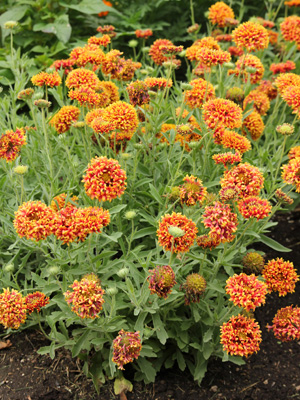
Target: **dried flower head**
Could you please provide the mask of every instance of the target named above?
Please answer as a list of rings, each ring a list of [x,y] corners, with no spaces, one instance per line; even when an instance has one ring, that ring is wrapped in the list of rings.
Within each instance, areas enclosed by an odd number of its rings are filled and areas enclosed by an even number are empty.
[[[124,365],[133,361],[138,358],[141,351],[142,347],[139,331],[135,332],[127,332],[122,329],[118,332],[118,336],[113,340],[113,356],[112,361],[118,365],[118,369],[124,370]]]
[[[71,310],[77,314],[81,318],[88,318],[95,319],[98,315],[101,310],[102,310],[104,301],[103,296],[105,292],[101,287],[99,278],[94,274],[89,274],[84,277],[79,281],[75,280],[73,284],[69,286],[74,290],[72,292],[68,291],[64,293],[64,297],[68,304],[72,304]]]
[[[205,227],[210,229],[208,235],[213,238],[222,242],[231,242],[235,237],[232,233],[236,232],[238,223],[236,214],[232,212],[229,205],[220,203],[221,202],[217,201],[211,206],[206,206],[204,212],[202,216],[202,220]]]
[[[13,222],[15,230],[20,237],[27,237],[25,238],[37,241],[43,240],[47,237],[52,233],[55,222],[55,212],[49,207],[45,204],[40,201],[29,201],[21,205],[15,213],[15,217]]]
[[[265,266],[262,272],[262,276],[263,276],[268,286],[270,292],[274,291],[279,293],[279,296],[284,296],[295,291],[295,285],[299,278],[292,262],[285,261],[281,258],[280,258],[270,260]]]
[[[80,114],[80,109],[74,106],[63,106],[52,118],[49,123],[54,127],[58,134],[64,133],[64,132],[68,131],[75,122],[77,122]]]
[[[244,23],[243,23],[236,28],[232,33],[233,39],[237,46],[241,48],[246,48],[248,52],[255,51],[265,49],[268,47],[269,41],[269,36],[267,30],[263,26],[258,23],[249,21]]]
[[[158,297],[166,299],[171,292],[173,287],[176,285],[175,276],[173,269],[169,266],[157,266],[155,269],[149,270],[150,276],[148,277],[150,293],[159,295]]]
[[[235,16],[233,11],[232,8],[227,5],[224,2],[220,1],[212,5],[209,9],[208,17],[210,21],[213,25],[217,25],[219,27],[224,28],[227,24],[227,19],[234,19]]]
[[[239,105],[241,105],[244,99],[245,95],[244,96],[244,91],[242,88],[238,87],[232,87],[228,89],[226,93],[226,99],[236,102]]]
[[[244,316],[240,314],[239,315],[231,317],[229,321],[224,323],[221,327],[221,336],[220,341],[223,346],[223,350],[226,351],[232,355],[237,355],[246,357],[250,355],[259,350],[259,346],[262,340],[261,337],[261,331],[258,323],[253,319]]]
[[[273,320],[273,326],[267,326],[268,329],[272,329],[275,337],[282,342],[287,342],[293,340],[300,340],[300,307],[287,306],[278,310]]]
[[[285,193],[284,193],[280,188],[275,191],[275,196],[279,202],[286,204],[292,205],[294,201],[292,198]]]
[[[192,303],[199,303],[201,298],[203,295],[205,291],[206,287],[206,281],[200,274],[196,273],[192,273],[186,277],[184,284],[182,284],[180,288],[184,291],[185,295],[185,305],[188,305]]]
[[[8,289],[3,288],[3,293],[0,294],[0,323],[6,328],[19,329],[20,325],[24,323],[27,317],[27,307],[25,302],[25,298],[17,290],[6,288]]]
[[[27,309],[28,314],[30,314],[34,311],[40,312],[41,307],[48,305],[50,300],[44,293],[37,291],[36,292],[29,294],[25,297],[25,302]]]
[[[149,88],[145,82],[138,80],[134,82],[133,82],[128,85],[126,89],[128,93],[129,97],[130,104],[134,106],[141,106],[150,102],[150,97],[148,91]]]
[[[246,311],[255,310],[255,308],[260,306],[265,303],[266,295],[268,292],[266,283],[259,281],[255,275],[255,274],[248,275],[244,273],[235,274],[226,281],[226,292],[230,297],[230,299],[236,306],[244,308]]]
[[[22,147],[26,144],[26,140],[25,131],[23,128],[16,128],[16,131],[11,130],[7,130],[0,138],[0,158],[4,159],[8,162],[13,161],[17,158],[20,152]]]
[[[158,240],[159,244],[163,247],[165,251],[170,251],[175,253],[188,252],[190,248],[193,244],[197,235],[198,230],[195,223],[180,213],[173,212],[171,215],[167,214],[163,216],[159,224],[159,227],[157,231]],[[169,227],[171,226],[177,227],[184,231],[184,235],[177,237],[172,236],[169,232]]]
[[[120,166],[117,160],[112,159],[108,159],[105,157],[96,157],[91,160],[82,181],[84,184],[87,195],[91,198],[95,198],[101,201],[111,200],[121,196],[124,192],[126,188],[126,173]]]
[[[254,252],[249,252],[242,258],[243,271],[248,274],[254,274],[256,275],[261,274],[262,271],[264,266],[264,257],[259,254],[260,253]]]

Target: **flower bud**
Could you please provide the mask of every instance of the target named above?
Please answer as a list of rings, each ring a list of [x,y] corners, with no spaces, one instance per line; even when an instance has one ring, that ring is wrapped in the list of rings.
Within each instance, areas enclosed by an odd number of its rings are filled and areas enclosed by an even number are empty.
[[[48,271],[49,275],[55,275],[59,274],[60,270],[61,269],[57,266],[52,266],[48,268]]]
[[[277,126],[276,129],[277,132],[283,135],[290,135],[294,133],[294,126],[290,124],[286,123]]]
[[[144,145],[141,143],[136,143],[132,146],[136,149],[139,150],[144,148]]]
[[[247,67],[246,68],[246,72],[251,73],[249,74],[254,74],[257,70],[255,67],[249,66]]]
[[[137,215],[137,213],[133,210],[129,211],[128,210],[125,214],[125,218],[129,220],[134,219]]]
[[[129,269],[126,267],[125,267],[121,269],[117,272],[117,274],[119,277],[124,279],[125,278],[126,278],[129,272]]]
[[[8,264],[4,267],[4,271],[7,272],[11,273],[13,272],[15,267],[14,268],[14,264],[10,263]]]
[[[34,89],[32,88],[28,88],[24,90],[23,90],[18,93],[17,98],[20,100],[26,100],[31,99],[34,93]]]
[[[228,69],[233,69],[235,65],[236,64],[234,64],[231,62],[226,62],[222,64],[224,65],[223,66]]]
[[[83,121],[78,121],[72,124],[74,125],[71,125],[75,128],[79,128],[77,129],[82,128],[85,126],[85,122]]]
[[[134,39],[133,39],[129,41],[128,45],[129,47],[134,48],[138,46],[138,41]]]
[[[39,99],[34,101],[34,105],[38,107],[39,108],[48,108],[50,107],[52,103],[51,102],[44,99]]]
[[[19,175],[23,175],[23,174],[27,173],[28,169],[28,166],[20,165],[16,166],[13,170],[13,172]]]
[[[132,158],[132,154],[128,153],[121,153],[121,157],[123,160],[127,160],[131,158]]]
[[[107,289],[106,288],[106,293],[111,296],[113,296],[117,294],[118,293],[118,289],[116,287],[112,287]]]
[[[10,29],[12,30],[18,26],[18,22],[14,21],[6,21],[4,24],[4,28],[6,29]]]
[[[182,82],[181,85],[182,90],[191,90],[195,87],[194,86],[188,83]]]
[[[180,228],[176,226],[169,226],[168,230],[169,234],[175,238],[181,237],[185,235],[185,231]]]

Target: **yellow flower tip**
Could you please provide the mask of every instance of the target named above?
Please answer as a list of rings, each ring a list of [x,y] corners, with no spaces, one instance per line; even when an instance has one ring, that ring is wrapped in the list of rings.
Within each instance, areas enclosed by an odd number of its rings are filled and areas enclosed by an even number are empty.
[[[13,170],[13,172],[19,175],[25,175],[23,174],[27,173],[28,169],[28,166],[22,165],[18,165],[20,166],[16,166]]]

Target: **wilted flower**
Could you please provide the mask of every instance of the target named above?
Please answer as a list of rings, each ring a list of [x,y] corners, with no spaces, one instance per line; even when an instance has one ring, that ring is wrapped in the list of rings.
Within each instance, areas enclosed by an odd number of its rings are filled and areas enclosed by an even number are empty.
[[[275,193],[275,195],[279,202],[285,203],[290,205],[294,202],[292,198],[285,193],[280,189],[277,189]]]
[[[19,329],[20,325],[24,323],[27,317],[27,307],[25,302],[25,298],[16,290],[7,288],[6,290],[4,287],[3,291],[0,295],[0,323],[6,328]]]
[[[95,274],[90,274],[85,276],[79,281],[75,280],[73,284],[70,286],[73,290],[72,292],[68,291],[63,294],[68,304],[72,303],[72,307],[71,310],[77,314],[81,318],[89,318],[93,319],[97,317],[100,311],[102,310],[104,301],[103,296],[105,292],[100,285],[100,281]]]
[[[264,266],[264,258],[259,253],[255,252],[249,252],[243,257],[242,262],[245,273],[250,274],[261,274],[262,270]]]
[[[268,329],[272,329],[275,337],[282,342],[287,342],[293,340],[300,340],[300,307],[287,306],[278,310],[273,320],[273,326],[267,326]]]
[[[201,298],[203,295],[205,291],[206,287],[206,281],[201,275],[196,273],[192,273],[186,277],[186,281],[182,284],[180,288],[185,292],[185,305],[189,305],[191,303],[199,303]]]
[[[244,308],[246,311],[255,310],[255,308],[260,306],[265,303],[266,294],[268,293],[267,286],[264,282],[259,281],[255,275],[256,274],[247,275],[244,273],[240,273],[239,275],[235,274],[226,281],[226,292],[230,297],[230,299],[236,306]]]
[[[159,244],[163,247],[165,251],[171,251],[176,253],[187,252],[193,244],[197,234],[198,230],[195,223],[180,213],[173,212],[171,215],[167,214],[163,216],[159,224],[159,227],[157,231],[158,240]],[[184,231],[184,235],[179,237],[172,236],[169,232],[169,226],[174,226],[179,228]]]
[[[149,88],[145,82],[137,80],[137,81],[133,82],[128,85],[126,89],[128,93],[130,102],[133,106],[141,106],[150,102],[150,97],[148,91]]]
[[[211,250],[215,248],[219,245],[221,244],[221,240],[214,236],[212,237],[208,235],[201,235],[196,238],[197,245],[202,248],[205,249],[209,248]]]
[[[149,270],[150,276],[148,277],[150,293],[159,295],[158,297],[166,299],[171,292],[173,287],[176,285],[175,276],[173,269],[169,266],[157,266],[155,269]]]
[[[240,314],[232,317],[229,321],[225,323],[221,326],[221,336],[220,341],[223,346],[223,350],[226,351],[232,355],[246,356],[250,355],[259,350],[259,346],[262,340],[261,337],[261,332],[260,328],[258,324],[254,319],[246,317]]]
[[[113,340],[113,356],[112,361],[118,365],[118,369],[124,370],[124,365],[133,361],[138,358],[142,348],[142,346],[140,338],[139,331],[135,332],[127,332],[122,329],[118,332],[118,336]]]
[[[299,281],[299,277],[296,272],[293,263],[288,261],[285,261],[281,258],[280,258],[270,260],[265,266],[262,272],[262,275],[266,282],[268,286],[269,292],[275,291],[279,293],[279,296],[284,296],[288,293],[293,293],[294,291],[296,282]]]

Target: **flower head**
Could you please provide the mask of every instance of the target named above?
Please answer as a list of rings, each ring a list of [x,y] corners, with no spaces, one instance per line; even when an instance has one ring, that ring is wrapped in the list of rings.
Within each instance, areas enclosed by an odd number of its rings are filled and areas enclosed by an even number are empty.
[[[35,75],[31,78],[31,81],[33,85],[42,87],[43,85],[51,87],[58,86],[60,85],[62,81],[59,74],[56,71],[52,73],[40,72],[39,74]]]
[[[88,44],[96,44],[97,46],[101,46],[106,47],[111,43],[111,39],[109,35],[105,34],[103,36],[99,37],[93,36],[88,39]]]
[[[88,87],[95,90],[98,86],[100,81],[96,74],[92,71],[82,68],[78,68],[80,69],[75,69],[70,72],[67,77],[65,82],[66,86],[70,89],[77,89],[81,87],[82,86]]]
[[[203,295],[205,291],[206,287],[206,282],[205,280],[200,274],[196,273],[192,273],[186,277],[186,280],[182,286],[181,284],[181,288],[185,293],[185,305],[189,305],[191,303],[199,303],[201,298]]]
[[[73,106],[63,106],[55,115],[50,121],[50,125],[53,125],[58,134],[64,133],[70,129],[73,123],[77,122],[80,114],[80,110],[77,107]]]
[[[114,38],[116,36],[115,27],[111,25],[105,25],[97,27],[97,32],[99,32],[103,34],[107,34],[111,37],[109,38]]]
[[[264,49],[268,47],[269,42],[269,38],[267,30],[263,26],[258,23],[249,21],[244,23],[243,23],[236,28],[232,33],[233,39],[237,46],[241,48],[245,48],[249,51],[255,51]]]
[[[219,125],[232,129],[241,127],[242,123],[242,109],[235,103],[229,100],[218,98],[206,102],[203,106],[203,114],[205,123],[209,126],[209,128],[213,129]]]
[[[257,90],[264,93],[268,96],[269,100],[272,100],[276,98],[277,96],[277,90],[276,88],[271,81],[267,80],[262,80],[257,88]]]
[[[255,218],[258,220],[262,219],[266,217],[270,214],[272,207],[268,200],[259,198],[258,196],[250,196],[244,198],[238,202],[238,209],[242,216],[247,219],[251,218]]]
[[[232,8],[227,5],[224,2],[220,1],[212,5],[209,9],[208,17],[212,24],[217,26],[223,28],[227,25],[227,19],[234,19],[235,16],[233,11]]]
[[[246,83],[249,75],[250,80],[250,83],[253,84],[258,83],[263,77],[264,71],[264,67],[262,63],[259,58],[251,54],[246,54],[248,55],[244,55],[239,58],[236,64],[236,70],[228,71],[229,74],[241,75],[244,76],[244,80]],[[254,71],[249,71],[249,67],[254,69],[252,70]]]
[[[276,63],[271,64],[270,69],[270,70],[273,74],[284,73],[290,72],[292,70],[296,69],[296,65],[293,61],[289,60],[283,63]]]
[[[250,355],[259,350],[259,346],[262,340],[260,328],[258,324],[254,319],[246,317],[240,314],[232,317],[229,321],[225,323],[221,326],[221,338],[220,340],[223,346],[224,351],[226,351],[232,355],[246,356]]]
[[[262,270],[264,266],[264,257],[259,254],[260,253],[254,252],[248,252],[243,258],[242,260],[242,264],[244,268],[245,273],[250,274],[261,274]]]
[[[68,196],[66,193],[62,193],[57,196],[55,196],[51,202],[50,207],[56,212],[66,207],[72,207],[77,208],[72,203],[68,202],[66,204],[66,200]],[[73,201],[71,202],[75,202],[79,199],[78,198],[77,196],[73,196],[69,199]]]
[[[280,24],[280,28],[283,38],[287,41],[296,42],[296,43],[299,50],[300,42],[300,17],[298,16],[294,15],[292,16],[286,17],[282,23]]]
[[[289,135],[293,134],[295,129],[294,126],[288,123],[283,123],[282,125],[278,125],[276,128],[276,131],[281,134],[289,136]]]
[[[255,308],[260,306],[265,303],[266,294],[268,293],[267,286],[264,282],[259,281],[254,274],[248,275],[244,273],[240,273],[239,275],[235,274],[226,281],[226,292],[230,297],[230,299],[236,306],[244,308],[246,311],[255,310]]]
[[[171,292],[173,287],[176,285],[175,276],[173,269],[169,266],[157,266],[155,269],[149,270],[150,276],[148,277],[150,293],[159,295],[158,297],[166,299]]]
[[[91,160],[86,171],[86,174],[83,178],[85,189],[87,194],[91,199],[95,198],[101,201],[111,200],[121,196],[124,192],[126,188],[126,173],[120,166],[117,160],[112,159],[108,159],[105,157],[96,157]]]
[[[55,222],[55,212],[49,207],[45,204],[40,201],[29,201],[21,205],[15,213],[15,218],[13,222],[15,230],[20,237],[27,237],[25,238],[37,241],[43,240],[47,237],[52,233]]]
[[[205,47],[201,47],[199,45],[195,54],[195,59],[200,62],[203,66],[209,67],[220,64],[221,65],[231,60],[231,56],[229,52],[221,50],[222,49],[212,49]]]
[[[180,191],[180,198],[181,204],[185,204],[189,206],[193,206],[194,205],[198,202],[201,206],[206,196],[207,192],[206,188],[204,187],[201,180],[192,175],[190,176],[187,175],[183,180],[185,182],[182,186],[181,184],[179,191]]]
[[[278,310],[273,320],[273,326],[268,326],[268,329],[272,329],[275,337],[282,342],[287,342],[293,340],[300,340],[300,307],[287,306]]]
[[[145,82],[137,80],[137,81],[133,82],[128,85],[126,89],[128,93],[130,102],[133,106],[141,106],[150,102],[150,97],[148,91],[149,88]]]
[[[279,293],[279,296],[284,296],[288,293],[293,293],[295,289],[295,285],[299,278],[292,262],[285,261],[281,258],[280,258],[270,260],[265,266],[262,272],[262,276],[263,276],[268,286],[269,292],[275,291]]]
[[[282,167],[283,171],[282,172],[282,178],[285,183],[290,184],[296,186],[296,192],[300,192],[300,158],[298,157],[296,158],[290,159],[290,161]]]
[[[235,236],[232,233],[236,232],[238,223],[236,214],[232,212],[229,205],[225,204],[215,201],[212,206],[206,206],[202,218],[205,227],[210,229],[209,236],[221,242],[229,242],[233,240]]]
[[[25,101],[31,99],[34,93],[34,89],[32,88],[28,88],[23,90],[18,93],[17,97],[19,100],[23,100]]]
[[[292,108],[293,112],[294,113],[298,114],[299,117],[300,115],[300,86],[288,86],[281,94],[282,97],[288,105]]]
[[[63,70],[65,75],[66,75],[72,70],[74,65],[75,65],[75,60],[68,58],[70,59],[55,60],[51,66],[49,67],[51,68],[55,68],[56,72],[57,71]]]
[[[163,247],[165,251],[171,251],[176,253],[187,252],[194,242],[197,234],[198,230],[195,223],[180,213],[173,212],[171,215],[167,214],[163,216],[159,224],[159,227],[157,231],[158,240],[159,244]],[[181,237],[173,237],[169,232],[169,227],[176,226],[185,232]]]
[[[135,332],[127,332],[122,329],[118,332],[118,336],[113,340],[113,356],[112,361],[118,365],[118,369],[124,370],[124,365],[133,361],[138,358],[141,351],[142,347],[139,331]]]
[[[26,144],[26,140],[25,131],[23,128],[16,128],[16,131],[11,130],[7,130],[0,138],[0,159],[3,158],[8,162],[13,161],[17,158],[21,150],[22,146]]]
[[[226,130],[222,133],[221,138],[221,145],[225,148],[231,148],[243,154],[251,149],[251,144],[249,140],[245,137],[241,135],[234,131],[228,130]]]
[[[170,40],[166,39],[157,39],[151,46],[149,52],[149,54],[154,63],[158,65],[162,65],[164,63],[162,62],[168,61],[168,57],[164,55],[161,49],[161,46],[167,46],[171,45],[172,47],[173,43]]]
[[[249,132],[252,139],[253,140],[258,140],[261,136],[264,130],[265,126],[261,116],[260,115],[257,111],[253,111],[251,114],[246,117],[243,121],[242,131],[245,135],[246,133],[245,127]]]
[[[300,86],[300,76],[296,74],[292,73],[284,73],[286,74],[281,74],[275,79],[274,84],[277,88],[279,93],[281,94],[290,86]]]
[[[221,242],[218,238],[217,238],[214,236],[212,237],[208,235],[201,235],[196,238],[197,245],[202,248],[211,250],[215,248],[222,243]]]
[[[75,280],[73,284],[70,286],[73,290],[72,292],[68,291],[63,294],[68,304],[72,304],[71,310],[77,314],[81,318],[88,318],[95,319],[98,315],[101,310],[102,310],[104,301],[103,296],[105,292],[101,287],[99,278],[94,274],[84,276],[80,281]]]
[[[275,191],[275,196],[279,202],[286,204],[290,204],[289,205],[293,204],[294,200],[289,196],[285,193],[284,193],[280,188]]]
[[[244,100],[243,104],[244,110],[248,104],[253,102],[252,106],[253,106],[254,110],[258,112],[261,115],[266,115],[266,114],[270,107],[270,102],[268,96],[264,93],[256,89],[257,90],[252,90],[246,97]]]
[[[288,158],[291,160],[297,158],[299,158],[300,156],[300,146],[296,146],[291,148],[288,154]]]
[[[25,297],[25,302],[27,309],[28,314],[30,314],[35,310],[38,312],[40,312],[41,307],[48,305],[50,300],[44,293],[37,291],[36,292],[29,294]]]
[[[25,302],[25,298],[17,290],[6,288],[8,289],[3,289],[3,293],[0,294],[0,323],[6,328],[18,329],[20,325],[24,323],[27,317],[27,307]]]
[[[186,90],[184,94],[185,96],[184,100],[186,104],[192,108],[201,108],[204,103],[214,98],[215,96],[215,91],[213,85],[209,82],[208,82],[203,79],[199,78],[191,81],[190,83],[193,87],[194,88],[190,90]]]
[[[148,88],[150,90],[154,91],[161,90],[167,87],[169,88],[172,87],[172,83],[173,84],[171,79],[168,80],[165,78],[147,77],[144,81]]]
[[[153,35],[153,33],[152,29],[139,29],[135,31],[135,34],[137,38],[140,38],[147,39]]]
[[[107,107],[102,115],[103,119],[111,123],[115,129],[126,132],[127,134],[131,133],[131,137],[138,127],[139,122],[137,117],[137,113],[132,105],[122,101],[117,101]]]
[[[217,164],[223,164],[226,169],[229,164],[240,163],[242,159],[241,154],[238,152],[235,153],[229,152],[226,153],[216,154],[212,156],[212,158],[215,162]]]

